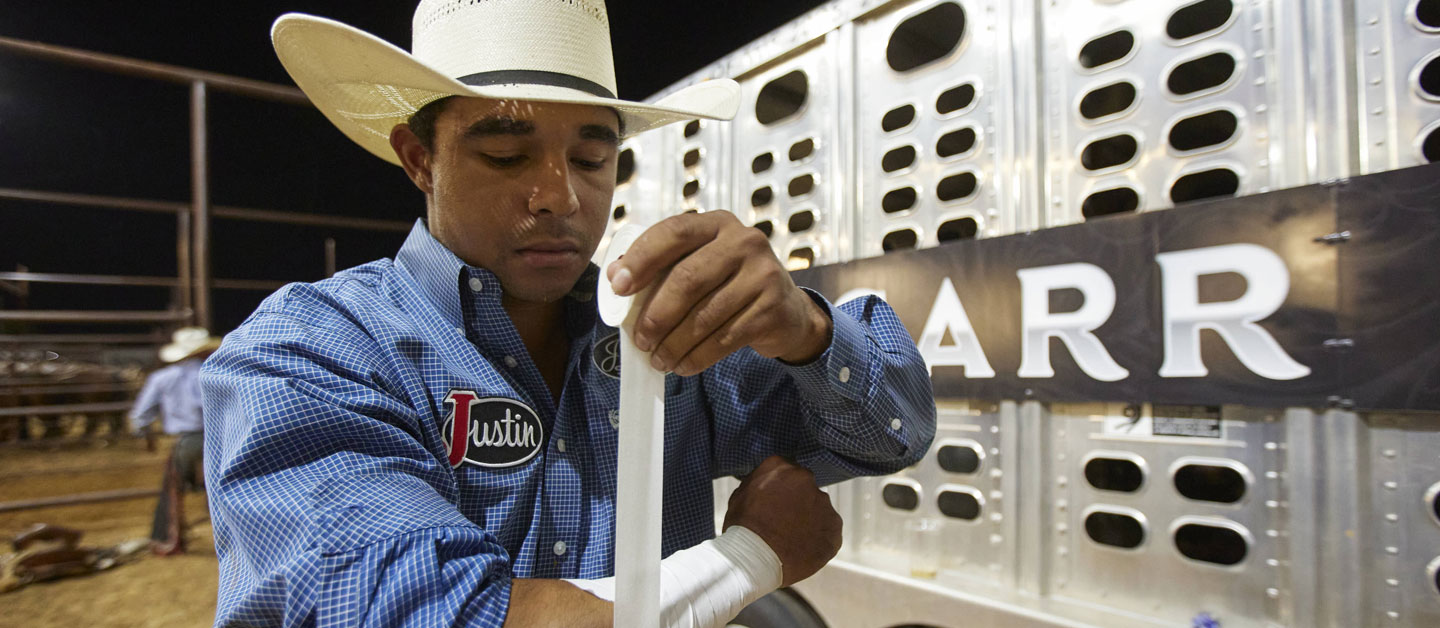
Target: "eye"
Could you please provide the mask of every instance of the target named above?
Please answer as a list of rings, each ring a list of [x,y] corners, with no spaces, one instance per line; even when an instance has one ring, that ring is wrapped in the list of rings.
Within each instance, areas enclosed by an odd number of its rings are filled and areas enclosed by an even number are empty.
[[[525,155],[494,155],[482,153],[483,158],[493,166],[504,168],[518,165],[525,160]]]
[[[598,160],[592,160],[577,158],[573,158],[572,162],[584,170],[591,170],[593,171],[602,169],[606,164],[606,160],[602,158]]]

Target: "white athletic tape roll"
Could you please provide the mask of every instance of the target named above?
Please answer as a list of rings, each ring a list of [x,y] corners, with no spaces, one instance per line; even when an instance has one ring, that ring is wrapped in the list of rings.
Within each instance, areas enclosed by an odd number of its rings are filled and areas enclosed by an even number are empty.
[[[620,351],[621,373],[615,557],[615,579],[622,584],[614,601],[614,625],[641,628],[660,628],[660,572],[664,428],[664,374],[650,367],[650,353],[640,351],[634,344],[631,334],[636,314],[632,307],[637,297],[620,297],[615,294],[604,271],[628,249],[644,230],[640,225],[632,224],[621,228],[613,235],[602,266],[602,279],[598,288],[598,307],[604,323],[620,328]]]

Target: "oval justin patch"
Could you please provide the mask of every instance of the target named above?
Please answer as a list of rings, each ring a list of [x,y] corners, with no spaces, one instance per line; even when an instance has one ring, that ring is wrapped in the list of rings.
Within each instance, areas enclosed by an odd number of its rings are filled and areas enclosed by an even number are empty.
[[[444,401],[448,409],[444,434],[451,467],[458,467],[465,464],[491,468],[511,467],[528,461],[536,456],[546,444],[544,427],[534,410],[514,399],[499,397],[480,397],[476,392],[468,390],[450,390]]]

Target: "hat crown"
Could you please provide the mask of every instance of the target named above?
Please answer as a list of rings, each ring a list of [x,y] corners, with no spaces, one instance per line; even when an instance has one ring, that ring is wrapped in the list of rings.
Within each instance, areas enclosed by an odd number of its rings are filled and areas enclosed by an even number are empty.
[[[607,13],[602,0],[421,0],[414,14],[412,26],[412,53],[417,59],[456,80],[486,74],[501,76],[518,72],[566,75],[603,87],[612,94],[617,92]]]

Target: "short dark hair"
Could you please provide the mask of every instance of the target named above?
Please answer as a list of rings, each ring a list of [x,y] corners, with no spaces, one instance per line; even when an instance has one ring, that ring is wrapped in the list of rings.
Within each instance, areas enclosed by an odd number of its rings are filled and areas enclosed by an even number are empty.
[[[458,96],[448,96],[430,102],[419,109],[408,119],[407,124],[425,149],[430,152],[434,152],[435,126],[438,119],[453,98]],[[617,109],[608,108],[617,115],[619,134],[623,137],[625,133],[625,120]]]
[[[412,114],[408,121],[409,128],[416,136],[424,148],[430,152],[434,151],[435,128],[436,122],[454,96],[448,96],[430,102]]]

